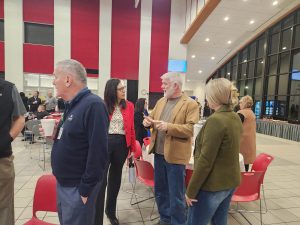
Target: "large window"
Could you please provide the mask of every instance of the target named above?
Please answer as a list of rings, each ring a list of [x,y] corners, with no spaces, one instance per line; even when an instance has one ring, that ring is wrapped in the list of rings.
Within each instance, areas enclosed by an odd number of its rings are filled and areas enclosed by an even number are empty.
[[[33,23],[29,23],[25,22],[24,25],[24,41],[25,43],[38,44],[45,45],[49,45],[53,46],[54,44],[54,29],[53,25],[39,24]]]
[[[296,119],[300,119],[300,30],[300,10],[292,13],[269,29],[267,30],[259,37],[232,57],[229,61],[216,71],[212,78],[224,77],[236,82],[241,97],[247,95],[253,96],[254,102],[262,102],[261,107],[260,116],[268,115],[276,119],[292,120]]]
[[[0,41],[4,41],[4,20],[2,19],[0,19]]]

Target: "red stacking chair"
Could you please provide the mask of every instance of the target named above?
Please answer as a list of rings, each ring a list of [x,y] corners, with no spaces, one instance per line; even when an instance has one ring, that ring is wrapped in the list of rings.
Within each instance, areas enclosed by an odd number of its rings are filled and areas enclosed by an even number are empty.
[[[186,169],[185,183],[186,187],[187,187],[192,176],[193,172],[194,171],[190,169]]]
[[[135,164],[137,172],[137,179],[142,183],[148,187],[153,193],[154,183],[154,169],[151,163],[147,161],[136,159],[134,159]],[[136,195],[134,195],[136,199],[136,202],[132,203],[133,194],[131,200],[131,205],[134,205],[145,201],[154,198],[154,195],[151,196],[145,199],[138,201],[137,200]],[[150,215],[150,219],[153,220],[157,218],[155,218],[151,219],[154,211],[155,202],[155,200],[152,209],[152,211]]]
[[[258,155],[253,163],[251,170],[252,171],[262,171],[263,173],[261,178],[261,182],[263,194],[263,196],[265,207],[265,212],[267,212],[267,206],[265,196],[264,187],[263,183],[265,174],[270,163],[273,161],[274,157],[270,155],[263,153],[262,153]]]
[[[56,224],[49,223],[38,219],[36,215],[36,212],[40,211],[53,212],[57,212],[56,197],[56,180],[54,176],[52,175],[42,175],[38,180],[35,189],[34,197],[33,202],[33,215],[31,219],[23,225],[54,225]]]
[[[260,219],[261,225],[262,225],[262,211],[260,194],[261,182],[261,178],[263,174],[264,173],[260,171],[256,171],[254,172],[241,172],[242,179],[241,183],[234,193],[232,197],[231,201],[237,203],[237,208],[235,209],[239,212],[255,212],[257,211],[252,211],[238,210],[238,203],[241,202],[249,202],[259,200],[260,204],[260,211],[259,209],[260,215]],[[244,218],[250,223],[248,224],[253,224],[245,217]]]
[[[139,141],[136,140],[136,149],[134,153],[134,158],[138,159],[136,158],[142,158],[142,149],[140,144]]]
[[[143,142],[145,146],[145,147],[149,145],[151,141],[151,138],[149,137],[145,137],[144,139],[143,137]]]

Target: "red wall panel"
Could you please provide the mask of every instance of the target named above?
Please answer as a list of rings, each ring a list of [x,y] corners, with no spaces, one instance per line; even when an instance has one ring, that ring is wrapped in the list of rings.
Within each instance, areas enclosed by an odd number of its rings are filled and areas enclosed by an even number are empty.
[[[100,14],[99,5],[99,0],[91,0],[87,1],[79,0],[72,0],[71,5],[71,58],[75,59],[81,62],[86,68],[91,69],[99,69],[99,18]],[[88,74],[88,76],[98,77],[98,75],[92,74],[93,75]]]
[[[153,0],[152,11],[152,21],[151,44],[150,67],[150,83],[149,92],[162,92],[161,87],[161,81],[160,76],[167,72],[168,63],[169,45],[170,26],[171,6],[171,0],[163,0],[165,1],[157,0]]]
[[[23,3],[23,20],[27,22],[32,22],[50,24],[54,24],[54,0],[24,0]]]
[[[52,74],[54,69],[54,47],[50,46],[35,45],[29,44],[24,44],[23,47],[24,64],[23,67],[24,72],[39,73]]]
[[[4,52],[4,42],[0,41],[0,71],[5,71],[5,67]]]
[[[112,0],[112,16],[111,51],[111,77],[125,79],[134,80],[138,80],[139,68],[139,59],[140,37],[140,24],[141,16],[140,3],[138,8],[134,8],[134,2],[129,0]]]
[[[3,19],[4,17],[4,0],[0,0],[0,18]]]

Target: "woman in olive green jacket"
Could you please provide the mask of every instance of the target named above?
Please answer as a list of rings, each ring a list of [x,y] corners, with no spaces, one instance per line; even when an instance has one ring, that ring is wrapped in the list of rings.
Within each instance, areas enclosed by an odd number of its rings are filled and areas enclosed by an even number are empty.
[[[224,78],[216,79],[209,82],[206,87],[206,95],[210,108],[216,111],[207,120],[197,137],[194,153],[194,170],[186,192],[186,201],[189,209],[187,225],[207,225],[210,221],[212,225],[227,225],[227,214],[233,192],[240,182],[239,154],[240,138],[242,131],[242,124],[238,115],[232,111],[232,107],[231,91],[233,87],[232,83],[228,80]]]

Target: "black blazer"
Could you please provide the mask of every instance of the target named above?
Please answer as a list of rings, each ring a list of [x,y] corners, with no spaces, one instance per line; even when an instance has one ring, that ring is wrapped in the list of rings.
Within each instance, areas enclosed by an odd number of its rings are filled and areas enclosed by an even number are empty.
[[[36,112],[38,107],[41,103],[41,99],[37,97],[37,98],[32,97],[28,99],[28,104],[30,113],[31,112]]]
[[[141,112],[134,112],[134,127],[135,127],[136,141],[137,139],[140,143],[142,147],[143,142],[143,138],[147,137],[147,131],[143,125],[142,123],[144,118],[143,117],[143,113]]]

